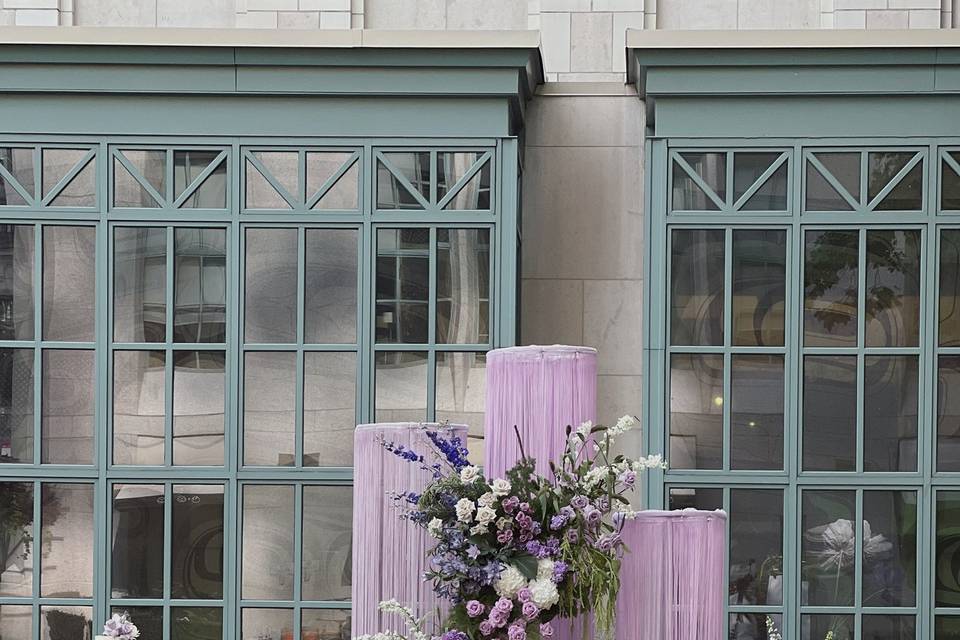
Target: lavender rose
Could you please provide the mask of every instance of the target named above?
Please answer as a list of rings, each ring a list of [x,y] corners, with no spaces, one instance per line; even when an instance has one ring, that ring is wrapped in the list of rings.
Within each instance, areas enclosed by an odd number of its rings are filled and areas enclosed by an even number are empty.
[[[466,611],[469,617],[474,618],[481,616],[484,612],[485,608],[483,604],[476,600],[470,600],[466,605]]]

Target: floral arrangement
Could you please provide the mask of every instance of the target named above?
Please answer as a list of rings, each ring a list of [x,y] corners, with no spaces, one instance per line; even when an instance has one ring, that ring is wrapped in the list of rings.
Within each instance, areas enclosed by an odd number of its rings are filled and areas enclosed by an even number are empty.
[[[625,494],[634,489],[638,474],[649,468],[665,468],[660,455],[636,460],[612,453],[615,439],[637,424],[636,419],[627,415],[610,427],[585,423],[574,429],[567,427],[567,446],[560,462],[550,462],[551,478],[536,474],[534,461],[526,456],[520,441],[522,459],[501,478],[485,479],[479,468],[470,464],[461,439],[440,431],[424,430],[432,452],[426,455],[384,440],[382,446],[432,475],[432,480],[421,494],[410,492],[392,496],[405,519],[426,529],[437,542],[429,554],[431,569],[423,578],[432,582],[435,593],[452,604],[449,613],[439,626],[439,635],[429,635],[424,629],[427,621],[393,601],[381,603],[381,610],[401,615],[413,640],[538,640],[553,636],[551,621],[558,616],[570,618],[584,612],[592,613],[598,638],[612,638],[621,555],[626,551],[619,532],[624,519],[635,515]],[[389,631],[358,640],[394,640],[405,637]]]
[[[139,629],[131,621],[127,613],[121,614],[113,614],[111,618],[105,623],[102,637],[110,638],[114,638],[118,640],[134,640],[140,637]]]

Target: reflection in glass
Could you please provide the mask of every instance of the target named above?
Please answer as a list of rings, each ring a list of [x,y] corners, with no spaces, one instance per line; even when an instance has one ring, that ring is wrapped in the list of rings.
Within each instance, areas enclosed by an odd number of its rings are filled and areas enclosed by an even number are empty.
[[[729,517],[730,537],[729,569],[730,589],[729,604],[770,605],[783,604],[783,519],[784,507],[783,492],[778,490],[734,489],[730,493],[730,512]]]
[[[115,351],[113,373],[113,464],[126,465],[164,465],[165,439],[165,351]]]
[[[720,469],[723,463],[723,356],[716,354],[674,354],[670,360],[670,448],[668,461],[672,469]]]
[[[854,202],[859,202],[861,198],[860,194],[861,156],[860,152],[825,152],[815,154],[816,159],[822,164],[828,173],[832,175]],[[829,182],[823,173],[808,161],[806,175],[806,208],[810,211],[847,211],[853,208]]]
[[[358,235],[356,229],[307,229],[305,233],[305,289],[304,312],[304,341],[309,344],[353,344],[357,339]]]
[[[939,345],[944,346],[960,346],[960,230],[945,229],[941,231],[939,290]]]
[[[377,422],[418,422],[426,420],[427,404],[427,389],[428,357],[425,352],[377,352],[376,356],[375,385],[375,414]]]
[[[723,343],[724,270],[724,229],[697,230],[679,229],[672,232],[671,254],[671,345],[719,345]]]
[[[916,640],[916,617],[911,615],[864,615],[862,619],[861,634],[862,640]]]
[[[820,640],[828,637],[832,640],[854,640],[854,619],[852,615],[802,615],[801,620],[801,640]],[[832,637],[827,635],[833,633]]]
[[[851,491],[821,490],[803,490],[802,495],[801,538],[802,579],[808,588],[802,591],[802,604],[832,606],[853,605],[855,553],[856,549],[855,510],[855,493]]]
[[[3,525],[0,529],[0,597],[31,597],[34,566],[33,524],[34,520],[34,484],[30,482],[0,482],[0,521]]]
[[[163,596],[163,554],[157,551],[164,549],[164,485],[114,484],[112,489],[111,598],[158,598]]]
[[[436,352],[435,406],[436,421],[454,424],[462,424],[468,426],[468,437],[467,444],[472,464],[482,466],[485,458],[484,434],[486,366],[486,353],[468,353]]]
[[[731,368],[730,463],[732,469],[783,469],[784,401],[784,359],[782,355],[746,355],[736,354],[731,356]]]
[[[423,206],[410,190],[397,177],[402,176],[411,187],[427,202],[430,198],[430,152],[395,152],[383,154],[384,158],[391,164],[396,174],[389,170],[380,159],[377,163],[377,209],[422,209]]]
[[[170,640],[221,640],[223,636],[223,610],[219,608],[207,607],[172,607],[170,611],[171,621]]]
[[[94,518],[94,484],[65,484],[43,483],[41,487],[41,519],[44,541],[41,557],[41,596],[61,598],[93,598],[93,560],[95,531]]]
[[[445,210],[490,210],[490,187],[491,163],[488,159],[483,165],[456,193],[445,206]],[[443,199],[474,165],[482,155],[480,152],[438,152],[437,157],[437,200]]]
[[[245,249],[244,310],[244,340],[249,343],[294,343],[297,338],[298,230],[291,228],[275,229],[247,229]]]
[[[315,210],[355,210],[359,208],[359,161],[355,161],[337,180],[311,208]],[[306,197],[309,202],[322,188],[342,167],[352,155],[350,152],[306,152]]]
[[[69,341],[94,341],[95,304],[95,244],[96,232],[94,227],[74,227],[46,226],[43,230],[43,336],[46,340]]]
[[[960,175],[945,161],[941,161],[941,178],[940,182],[941,200],[941,210],[960,210]],[[954,161],[960,163],[960,152],[949,152],[949,154]]]
[[[184,192],[219,155],[220,150],[173,150],[174,198],[179,198]],[[221,160],[216,167],[204,180],[186,199],[180,206],[186,208],[224,209],[226,205],[227,177],[225,160]]]
[[[960,607],[960,584],[957,577],[960,573],[960,491],[936,491],[936,539],[935,557],[933,566],[935,607]]]
[[[303,537],[302,596],[303,600],[350,601],[351,593],[352,492],[351,487],[319,486],[304,486],[303,491]]]
[[[303,427],[303,466],[311,467],[326,466],[351,466],[353,458],[353,436],[356,423],[356,396],[357,360],[356,353],[316,352],[305,352],[304,357]]]
[[[295,458],[296,364],[296,352],[246,352],[244,367],[244,410],[243,421],[244,447],[243,464],[248,465],[294,466]]]
[[[40,611],[41,618],[40,635],[41,640],[59,640],[68,638],[72,640],[91,640],[93,632],[92,613],[92,607],[76,606],[41,606]]]
[[[700,488],[670,487],[668,495],[669,510],[677,510],[689,508],[701,510],[712,510],[723,509],[723,490],[719,488]]]
[[[121,615],[126,613],[131,620],[135,622],[140,632],[139,640],[158,640],[162,639],[163,629],[163,610],[161,607],[143,606],[136,606],[132,607],[122,606],[113,606],[110,611],[111,615],[116,614]]]
[[[91,350],[61,350],[45,349],[42,354],[41,458],[43,463],[76,464],[91,464],[93,460],[93,444],[95,399],[94,392],[95,352]]]
[[[781,152],[735,152],[734,157],[734,202],[738,201],[781,156]],[[787,162],[785,161],[770,175],[740,209],[744,211],[784,211],[787,207]]]
[[[937,471],[960,471],[960,356],[950,355],[940,355],[938,363],[937,399]]]
[[[783,628],[782,615],[774,613],[765,614],[743,613],[730,613],[729,618],[729,640],[768,640],[768,618],[772,623],[774,629],[779,633]]]
[[[224,509],[224,487],[220,485],[173,485],[172,525],[171,530],[171,597],[193,599],[219,599],[223,597],[223,573]]]
[[[30,349],[0,349],[0,463],[32,463],[34,442],[34,351]]]
[[[173,465],[202,465],[223,466],[224,460],[225,406],[226,402],[225,355],[224,351],[178,351],[174,352],[173,393]]]
[[[151,186],[161,198],[166,196],[166,151],[161,149],[145,150],[125,149],[117,153],[123,156],[145,182]],[[129,171],[118,158],[114,158],[114,206],[126,208],[155,208],[161,206],[153,197]]]
[[[88,153],[89,149],[42,148],[41,155],[42,194],[45,199],[62,179],[79,164]],[[59,192],[50,203],[51,206],[92,207],[96,205],[95,163],[92,157],[84,163],[82,167]]]
[[[864,452],[863,459],[865,471],[915,471],[917,467],[917,445],[919,386],[919,369],[917,356],[869,356],[864,357],[864,388],[863,392]]]
[[[803,397],[803,470],[852,471],[856,469],[856,442],[857,394],[856,390],[857,362],[856,356],[806,356],[804,360]]]
[[[174,342],[221,343],[225,341],[226,299],[226,234],[224,229],[178,228],[175,232]]]
[[[34,330],[34,256],[35,252],[34,227],[25,225],[0,225],[0,340],[29,340],[33,338]]]
[[[786,231],[777,229],[733,230],[732,301],[733,327],[733,344],[748,346],[782,346],[784,342],[785,286],[786,266]]]
[[[241,583],[241,598],[249,600],[292,600],[294,595],[294,533],[296,525],[294,521],[294,485],[247,485],[243,487]]]
[[[302,631],[301,640],[310,640],[328,638],[352,638],[350,610],[326,609],[302,609]]]
[[[922,209],[923,164],[921,160],[901,179],[875,207],[877,211],[910,211]],[[914,152],[900,152],[885,151],[868,153],[868,200],[872,201],[916,155]]]
[[[430,231],[419,227],[403,229],[379,229],[377,237],[376,313],[376,340],[381,343],[428,343],[428,323]]]
[[[489,342],[490,288],[490,229],[437,229],[437,343],[477,344]]]
[[[726,199],[726,152],[688,152],[679,154],[686,163],[704,182],[723,203]],[[719,210],[718,206],[696,182],[690,174],[676,160],[673,165],[673,210]]]
[[[862,554],[862,605],[867,606],[914,606],[915,602],[917,550],[917,493],[913,491],[863,491]]]
[[[114,231],[114,340],[120,342],[163,342],[166,338],[166,243],[167,229],[160,227],[117,227]]]
[[[34,176],[34,148],[1,147],[0,152],[0,163],[20,185],[30,197],[34,197],[36,188]],[[27,204],[23,197],[8,180],[0,176],[0,206],[23,206]]]
[[[844,230],[828,231],[819,230],[805,232],[804,297],[804,346],[855,346],[857,341],[858,269],[858,232],[854,230]]]
[[[285,640],[293,637],[294,620],[293,611],[289,609],[257,608],[244,608],[242,612],[241,629],[241,640]]]
[[[957,640],[960,636],[960,616],[953,616],[944,615],[935,617],[935,640]]]
[[[866,346],[915,346],[919,343],[920,323],[920,281],[921,243],[919,230],[867,230],[866,294],[865,307],[866,320],[865,329]]]
[[[12,640],[32,638],[32,607],[29,605],[8,605],[4,604],[0,606],[0,640],[4,640],[8,638]]]

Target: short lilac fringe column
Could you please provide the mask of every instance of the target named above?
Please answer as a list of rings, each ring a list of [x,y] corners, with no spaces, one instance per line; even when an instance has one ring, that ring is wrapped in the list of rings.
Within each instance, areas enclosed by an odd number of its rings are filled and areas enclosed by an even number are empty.
[[[725,638],[724,601],[725,594],[724,575],[725,541],[727,515],[721,511],[702,511],[687,509],[678,511],[644,511],[624,524],[623,538],[630,551],[623,560],[621,571],[621,589],[618,600],[617,640],[696,640]]]
[[[554,345],[517,347],[494,350],[487,354],[487,369],[485,435],[486,456],[485,473],[488,478],[502,477],[521,457],[514,426],[518,427],[526,455],[535,459],[538,473],[549,476],[549,462],[559,462],[566,445],[566,426],[575,427],[588,420],[596,421],[597,351],[591,348]],[[581,622],[555,620],[555,640],[572,640],[582,638]]]
[[[394,599],[414,609],[417,616],[434,613],[439,605],[430,583],[423,581],[422,576],[429,567],[425,554],[434,544],[424,530],[401,518],[388,494],[395,492],[420,492],[431,480],[430,474],[385,450],[381,445],[382,439],[426,454],[431,444],[423,432],[427,429],[451,429],[465,439],[466,426],[411,423],[358,424],[355,434],[353,536],[352,635],[357,636],[388,630],[404,631],[403,623],[394,616],[386,616],[377,609],[381,600]]]

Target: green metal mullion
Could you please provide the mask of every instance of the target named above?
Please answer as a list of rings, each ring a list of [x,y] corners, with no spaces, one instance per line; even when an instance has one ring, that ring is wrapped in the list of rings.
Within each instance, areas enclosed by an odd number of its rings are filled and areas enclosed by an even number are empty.
[[[903,167],[866,206],[867,210],[873,210],[906,176],[918,163],[923,161],[924,153],[921,151],[916,153],[912,159],[906,163]]]
[[[438,200],[438,182],[439,178],[438,161],[438,154],[436,149],[430,149],[430,177],[429,181],[430,197],[430,204],[435,205]]]
[[[734,179],[734,151],[727,149],[725,164],[725,205],[724,210],[732,213],[734,209],[733,205]]]
[[[783,615],[781,625],[788,637],[799,638],[801,627],[798,604],[801,587],[799,528],[800,497],[798,475],[802,465],[801,403],[802,395],[803,339],[804,253],[803,248],[804,230],[801,224],[804,199],[803,193],[805,176],[804,153],[800,142],[795,142],[793,152],[795,169],[788,174],[790,180],[792,224],[787,231],[788,236],[786,282],[785,344],[788,348],[784,364],[785,383],[784,466],[789,485],[783,491],[784,509],[782,581],[783,585],[782,605]]]
[[[112,396],[112,360],[110,346],[113,333],[112,293],[113,285],[113,241],[107,215],[107,194],[108,182],[105,161],[108,156],[108,146],[102,140],[94,150],[95,189],[100,221],[97,233],[96,280],[97,284],[96,329],[97,347],[95,353],[97,371],[95,449],[94,461],[98,471],[94,491],[94,547],[93,551],[94,591],[94,627],[101,620],[105,620],[108,609],[106,601],[110,594],[109,573],[111,560],[109,526],[112,503],[107,476],[112,459],[112,413],[108,399]],[[108,523],[107,527],[99,526],[100,523]],[[100,429],[101,423],[106,428]]]
[[[168,147],[165,151],[165,185],[164,201],[161,206],[164,208],[170,207],[174,200],[174,183],[175,177],[173,151],[172,147]]]
[[[868,180],[868,173],[869,169],[868,162],[868,152],[864,150],[860,152],[860,184],[859,205],[858,210],[867,208]]]
[[[865,343],[866,309],[866,273],[867,269],[866,256],[866,229],[860,229],[858,235],[858,270],[857,325],[857,344],[860,351],[857,355],[856,394],[856,473],[863,473],[864,467],[865,416],[864,397],[864,379],[865,365],[863,351]]]
[[[731,408],[732,400],[732,357],[729,352],[729,348],[732,342],[732,332],[733,328],[732,311],[733,231],[729,227],[725,229],[724,273],[725,277],[724,281],[723,302],[724,313],[723,326],[723,341],[725,352],[723,353],[722,396],[723,401],[722,410],[722,467],[725,471],[730,469]]]
[[[855,525],[854,529],[855,537],[854,580],[854,596],[853,601],[856,611],[854,618],[854,638],[861,638],[861,620],[863,607],[862,603],[863,563],[863,505],[863,489],[857,489],[855,495]]]
[[[34,207],[40,207],[42,199],[42,166],[41,145],[33,145],[33,164],[34,170],[33,177],[34,181],[33,190],[33,197],[27,201]]]
[[[305,231],[303,227],[299,227],[297,231],[297,282],[296,305],[296,339],[297,343],[296,360],[295,420],[295,456],[294,467],[303,467],[304,389],[305,383],[304,378],[305,372],[303,342],[304,344],[305,304]]]
[[[163,544],[163,607],[164,613],[163,640],[170,640],[171,630],[171,615],[170,602],[171,598],[172,550],[172,482],[163,482],[164,492],[164,514],[163,525],[164,529]]]
[[[172,465],[173,429],[173,353],[171,347],[174,333],[175,279],[175,230],[173,226],[167,227],[165,277],[166,282],[165,295],[166,343],[164,347],[165,358],[164,363],[164,378],[165,382],[164,407],[164,465],[168,467]]]
[[[302,573],[303,561],[303,498],[304,484],[298,483],[293,486],[295,498],[294,521],[294,564],[293,569],[294,581],[293,585],[294,613],[294,638],[302,638],[301,625],[301,613],[302,585],[303,577]]]
[[[33,499],[32,503],[33,513],[32,531],[33,543],[31,556],[33,576],[31,588],[32,598],[34,605],[34,633],[39,633],[39,601],[41,596],[42,564],[42,556],[38,548],[37,542],[42,541],[41,498],[42,484],[40,480],[35,480],[33,484]],[[39,634],[34,637],[39,639]]]
[[[234,312],[234,321],[230,323],[235,332],[233,342],[236,359],[233,389],[236,399],[234,403],[236,415],[237,454],[233,470],[243,469],[245,457],[245,414],[244,410],[245,392],[244,387],[246,346],[244,335],[246,290],[245,292],[244,276],[246,264],[246,225],[234,224],[233,235],[237,256],[236,261],[237,267],[232,275],[233,284],[232,289],[236,295],[236,308]]]
[[[307,210],[306,204],[309,195],[306,191],[307,187],[306,170],[306,153],[304,148],[301,147],[297,149],[297,165],[298,177],[297,200],[302,212]]]
[[[429,288],[428,311],[429,324],[428,329],[428,342],[429,346],[427,368],[426,419],[431,422],[436,421],[436,354],[434,348],[436,344],[437,306],[437,242],[437,229],[431,226],[430,230],[429,257]],[[436,168],[436,152],[432,151],[431,160],[432,166]],[[435,180],[430,181],[435,185]]]
[[[224,571],[222,625],[223,634],[222,638],[227,639],[240,637],[239,626],[240,607],[236,605],[240,598],[240,591],[237,569],[239,565],[239,556],[241,532],[239,524],[239,495],[238,484],[235,476],[231,473],[231,477],[224,485],[224,542],[223,555]]]
[[[34,354],[33,366],[34,372],[34,405],[33,409],[34,427],[33,454],[33,465],[40,465],[42,460],[42,349],[40,345],[42,341],[42,316],[43,272],[42,268],[43,260],[43,239],[44,227],[37,223],[34,227],[34,261],[33,265],[34,280],[33,284],[34,300]]]

